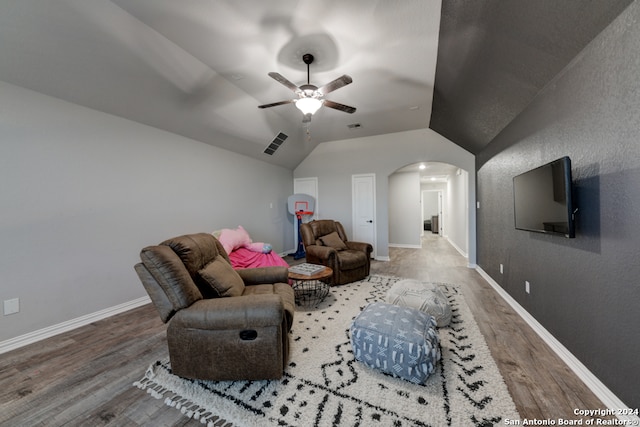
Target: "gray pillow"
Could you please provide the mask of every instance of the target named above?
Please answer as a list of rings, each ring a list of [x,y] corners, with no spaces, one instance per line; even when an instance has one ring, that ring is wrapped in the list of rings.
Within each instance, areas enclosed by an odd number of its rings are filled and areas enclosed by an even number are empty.
[[[197,272],[203,280],[209,284],[220,297],[240,296],[243,294],[245,286],[241,277],[225,259],[219,254],[213,261],[208,264],[202,269]]]
[[[451,320],[452,314],[451,308],[447,298],[442,291],[440,286],[436,284],[428,282],[421,282],[417,280],[409,279],[397,281],[387,292],[385,300],[388,303],[415,308],[429,314],[435,318],[438,327],[448,326]]]

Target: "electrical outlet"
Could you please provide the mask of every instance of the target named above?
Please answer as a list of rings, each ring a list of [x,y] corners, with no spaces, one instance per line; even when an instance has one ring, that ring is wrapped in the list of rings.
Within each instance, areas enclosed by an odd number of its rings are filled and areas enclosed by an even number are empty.
[[[530,283],[527,281],[525,281],[525,292],[528,294],[530,294]]]
[[[500,274],[503,274],[503,264],[500,264],[499,268]]]
[[[4,303],[4,315],[8,315],[18,313],[19,311],[19,298],[14,298],[16,299],[5,300]]]

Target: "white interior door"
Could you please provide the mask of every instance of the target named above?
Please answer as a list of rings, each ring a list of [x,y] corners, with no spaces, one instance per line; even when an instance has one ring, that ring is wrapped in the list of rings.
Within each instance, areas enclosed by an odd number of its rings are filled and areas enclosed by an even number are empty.
[[[375,174],[361,174],[352,176],[352,210],[353,240],[372,244],[373,248],[372,256],[375,258],[376,254],[376,232],[375,213],[376,209],[375,190]]]

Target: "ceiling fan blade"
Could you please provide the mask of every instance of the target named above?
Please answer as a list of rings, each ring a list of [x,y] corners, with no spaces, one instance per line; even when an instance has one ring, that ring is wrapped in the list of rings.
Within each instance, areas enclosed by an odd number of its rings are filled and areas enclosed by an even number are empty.
[[[287,87],[294,92],[299,92],[299,88],[293,83],[280,74],[276,72],[271,72],[267,74],[280,83]]]
[[[349,75],[344,75],[326,84],[317,90],[324,95],[349,84],[352,83],[352,79]]]
[[[338,103],[328,100],[324,100],[324,106],[342,111],[351,114],[355,112],[357,108],[346,105]]]
[[[276,106],[288,104],[293,102],[293,100],[284,100],[286,101],[282,101],[268,104],[261,105],[257,107],[263,109],[265,108],[268,108]]]

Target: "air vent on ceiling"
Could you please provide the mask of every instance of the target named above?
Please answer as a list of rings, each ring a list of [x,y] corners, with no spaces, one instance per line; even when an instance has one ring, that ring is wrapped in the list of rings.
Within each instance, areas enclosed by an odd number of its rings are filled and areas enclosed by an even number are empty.
[[[363,126],[359,123],[355,123],[347,125],[348,128],[351,129],[357,129],[362,127]]]
[[[269,155],[273,155],[275,152],[282,144],[288,137],[289,136],[283,133],[281,131],[273,140],[269,145],[263,152]]]

